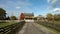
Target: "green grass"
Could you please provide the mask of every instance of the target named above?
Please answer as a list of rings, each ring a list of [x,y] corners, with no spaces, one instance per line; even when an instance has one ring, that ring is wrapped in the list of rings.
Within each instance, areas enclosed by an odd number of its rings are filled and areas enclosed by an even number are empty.
[[[17,22],[0,22],[0,28],[3,27],[16,23]]]
[[[60,25],[60,21],[54,21],[54,24]]]
[[[60,32],[55,30],[55,29],[48,27],[44,25],[40,24],[41,25],[52,31],[57,32],[55,33],[60,34]]]
[[[53,31],[57,33],[58,34],[60,34],[60,32],[55,30],[56,29],[54,29],[47,27],[48,29]]]

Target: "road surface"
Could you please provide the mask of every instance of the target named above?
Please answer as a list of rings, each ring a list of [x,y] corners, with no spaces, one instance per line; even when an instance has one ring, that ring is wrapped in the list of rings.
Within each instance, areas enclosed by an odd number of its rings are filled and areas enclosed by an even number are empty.
[[[56,33],[50,30],[43,26],[33,22],[29,22],[25,24],[21,31],[18,32],[18,34],[56,34]]]

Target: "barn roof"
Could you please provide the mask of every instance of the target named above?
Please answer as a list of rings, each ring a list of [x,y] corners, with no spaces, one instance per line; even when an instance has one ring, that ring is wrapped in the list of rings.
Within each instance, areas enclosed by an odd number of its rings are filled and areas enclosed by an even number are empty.
[[[25,16],[34,16],[34,13],[24,13]]]

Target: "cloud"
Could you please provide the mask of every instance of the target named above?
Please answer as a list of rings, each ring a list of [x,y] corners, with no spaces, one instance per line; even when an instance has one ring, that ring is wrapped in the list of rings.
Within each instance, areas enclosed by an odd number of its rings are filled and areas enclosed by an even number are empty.
[[[54,4],[59,0],[52,0],[52,4]]]
[[[60,6],[60,0],[52,0],[51,4],[53,7],[57,7]]]
[[[51,7],[50,8],[54,9],[51,11],[59,11],[60,9],[60,0],[47,0],[48,4],[49,3]]]
[[[60,8],[56,8],[52,11],[60,11]]]
[[[17,6],[16,9],[20,9],[22,7]]]
[[[50,0],[47,0],[48,3],[50,3]]]

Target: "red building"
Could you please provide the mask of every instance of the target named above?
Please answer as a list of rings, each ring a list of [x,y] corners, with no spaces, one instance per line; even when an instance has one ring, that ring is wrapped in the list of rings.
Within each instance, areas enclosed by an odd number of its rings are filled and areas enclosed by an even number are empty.
[[[24,17],[24,13],[21,13],[20,18],[20,20],[24,20],[25,16]]]
[[[27,20],[25,19],[33,20],[34,18],[34,14],[32,13],[21,13],[20,18],[20,20]]]

